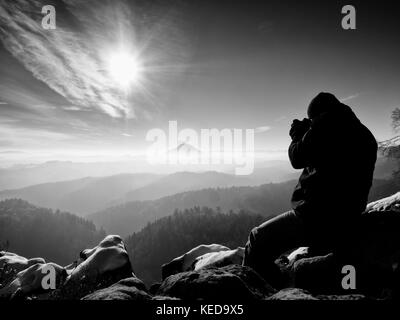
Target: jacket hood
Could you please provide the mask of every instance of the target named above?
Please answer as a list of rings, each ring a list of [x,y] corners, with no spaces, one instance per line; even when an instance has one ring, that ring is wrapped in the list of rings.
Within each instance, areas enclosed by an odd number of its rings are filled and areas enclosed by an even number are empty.
[[[307,109],[307,114],[310,119],[314,119],[324,114],[334,114],[338,115],[355,117],[355,115],[350,107],[342,103],[331,93],[321,92],[314,98],[312,100]]]

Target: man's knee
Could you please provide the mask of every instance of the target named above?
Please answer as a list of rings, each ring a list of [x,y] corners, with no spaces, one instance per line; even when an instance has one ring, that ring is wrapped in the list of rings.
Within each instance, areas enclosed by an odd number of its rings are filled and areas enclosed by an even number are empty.
[[[303,227],[293,212],[287,212],[271,219],[252,229],[249,235],[245,252],[247,255],[254,254],[260,254],[268,256],[272,255],[281,254],[283,249],[283,251],[302,243],[304,238],[303,233]]]
[[[245,248],[245,255],[248,255],[250,252],[255,246],[256,241],[255,240],[255,235],[257,232],[257,226],[250,231],[247,242]]]
[[[245,260],[251,259],[251,256],[260,255],[260,254],[265,255],[269,250],[268,248],[273,244],[273,240],[274,234],[270,229],[268,221],[259,226],[252,229],[249,234],[245,249],[245,257],[248,257]]]
[[[252,229],[249,235],[249,241],[254,247],[254,244],[260,244],[264,247],[272,244],[272,241],[277,240],[282,232],[284,232],[284,228],[281,224],[282,219],[278,216],[262,223],[262,224]]]
[[[256,264],[256,260],[258,256],[257,252],[256,254],[257,240],[256,242],[257,226],[250,231],[247,242],[245,248],[243,263],[244,266],[248,266],[252,267]]]

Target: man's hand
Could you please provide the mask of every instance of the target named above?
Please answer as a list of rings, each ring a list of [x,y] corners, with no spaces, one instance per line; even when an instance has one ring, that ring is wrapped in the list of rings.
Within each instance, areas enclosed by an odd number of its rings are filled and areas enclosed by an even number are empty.
[[[305,118],[301,121],[297,119],[293,120],[289,134],[293,141],[294,140],[298,140],[302,138],[306,132],[310,129],[311,125],[311,120]]]

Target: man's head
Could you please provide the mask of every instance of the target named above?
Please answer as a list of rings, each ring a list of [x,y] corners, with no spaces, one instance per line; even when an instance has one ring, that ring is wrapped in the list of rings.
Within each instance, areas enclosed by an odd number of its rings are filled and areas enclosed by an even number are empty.
[[[338,111],[342,109],[344,105],[332,94],[331,93],[321,92],[314,98],[312,100],[308,107],[307,114],[309,119],[313,119],[319,116],[324,113]]]

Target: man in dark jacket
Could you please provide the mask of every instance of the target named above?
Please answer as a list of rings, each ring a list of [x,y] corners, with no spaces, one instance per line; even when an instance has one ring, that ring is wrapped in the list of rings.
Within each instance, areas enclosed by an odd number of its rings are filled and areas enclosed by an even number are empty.
[[[372,182],[377,153],[377,144],[373,135],[359,120],[350,108],[330,93],[320,93],[311,102],[307,111],[308,119],[294,120],[289,133],[292,139],[289,149],[289,158],[294,169],[304,169],[292,196],[292,210],[269,220],[251,231],[246,247],[243,264],[251,267],[273,285],[279,287],[282,281],[280,272],[274,261],[279,255],[291,249],[302,246],[342,253],[353,246],[357,239],[358,219],[366,206],[369,192]]]

